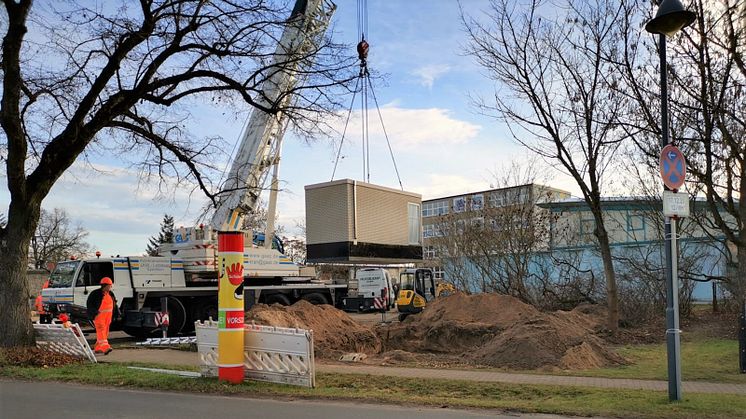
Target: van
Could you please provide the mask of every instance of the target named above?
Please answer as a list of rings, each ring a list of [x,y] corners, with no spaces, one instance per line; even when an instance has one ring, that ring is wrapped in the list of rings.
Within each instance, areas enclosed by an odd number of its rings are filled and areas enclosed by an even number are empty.
[[[359,311],[368,311],[377,310],[374,306],[374,298],[382,298],[382,289],[387,296],[387,311],[395,306],[395,295],[394,284],[391,277],[386,269],[380,268],[363,268],[356,271],[354,280],[350,292],[344,301],[344,305],[347,309],[351,309]]]

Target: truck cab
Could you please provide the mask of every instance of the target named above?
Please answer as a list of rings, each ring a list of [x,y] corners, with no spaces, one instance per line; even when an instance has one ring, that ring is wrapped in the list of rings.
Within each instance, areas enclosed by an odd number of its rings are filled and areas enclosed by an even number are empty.
[[[183,262],[179,259],[156,257],[113,257],[81,260],[71,260],[58,263],[55,269],[51,274],[49,288],[42,290],[42,302],[44,309],[54,316],[64,312],[69,314],[72,321],[85,325],[89,324],[86,307],[90,292],[99,287],[102,278],[109,277],[113,282],[112,291],[117,299],[119,309],[123,316],[121,323],[113,323],[112,328],[123,328],[128,334],[143,335],[158,328],[156,321],[156,314],[162,311],[160,297],[171,296],[175,289],[186,289],[183,267]],[[193,313],[188,304],[192,301],[194,296],[206,294],[214,294],[214,287],[200,288],[190,288],[189,296],[182,301],[176,298],[168,298],[169,333],[174,334],[187,330],[190,324],[189,320]]]
[[[42,290],[42,303],[45,310],[56,317],[59,313],[68,313],[73,321],[84,324],[88,324],[86,306],[89,293],[99,287],[101,279],[105,277],[111,278],[114,282],[112,290],[121,305],[123,294],[129,288],[128,284],[121,284],[115,278],[113,261],[109,259],[98,259],[89,261],[79,260],[71,260],[58,263],[55,269],[50,275],[49,288]]]

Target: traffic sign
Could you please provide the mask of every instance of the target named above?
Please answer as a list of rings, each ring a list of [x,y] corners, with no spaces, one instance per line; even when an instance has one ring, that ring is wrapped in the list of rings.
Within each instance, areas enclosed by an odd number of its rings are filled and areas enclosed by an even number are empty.
[[[660,157],[660,173],[664,183],[667,187],[673,190],[677,190],[683,185],[686,174],[686,161],[681,151],[676,146],[669,144],[662,149]]]
[[[665,217],[675,217],[682,218],[690,216],[689,197],[687,193],[681,192],[676,193],[672,191],[663,191],[663,213]]]

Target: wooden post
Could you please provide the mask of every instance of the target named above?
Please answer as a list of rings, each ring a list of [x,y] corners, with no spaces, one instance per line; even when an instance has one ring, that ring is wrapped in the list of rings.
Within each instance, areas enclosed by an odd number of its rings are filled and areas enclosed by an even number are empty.
[[[712,288],[712,305],[713,313],[717,313],[718,311],[717,289],[717,283],[713,280],[712,282],[711,280]]]

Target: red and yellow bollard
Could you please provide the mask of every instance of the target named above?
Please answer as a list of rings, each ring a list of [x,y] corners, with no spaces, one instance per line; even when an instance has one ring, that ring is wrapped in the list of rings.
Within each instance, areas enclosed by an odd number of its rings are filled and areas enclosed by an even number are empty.
[[[244,260],[243,256],[244,248],[244,237],[242,232],[218,232],[219,285],[218,298],[219,317],[218,328],[218,377],[220,381],[226,381],[236,384],[242,382],[244,377],[244,315],[243,282]]]

